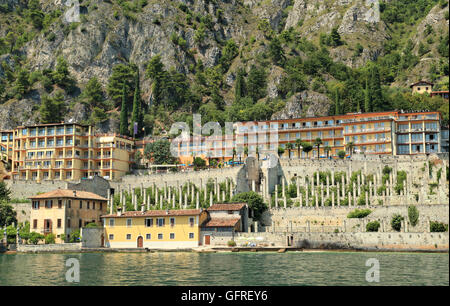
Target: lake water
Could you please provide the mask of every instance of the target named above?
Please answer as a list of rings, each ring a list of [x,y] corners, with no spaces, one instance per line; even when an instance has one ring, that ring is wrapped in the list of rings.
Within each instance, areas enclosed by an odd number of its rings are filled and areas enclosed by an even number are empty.
[[[80,285],[207,285],[266,285],[270,286],[283,285],[443,285],[449,285],[449,254],[415,253],[329,252],[247,253],[209,253],[167,252],[165,253],[88,253],[66,254],[0,254],[0,285],[74,285],[65,280],[66,271],[70,268],[65,265],[67,259],[74,258],[79,259],[80,271]],[[366,261],[371,258],[377,259],[380,267],[380,283],[366,282],[366,272],[370,267],[366,265]]]

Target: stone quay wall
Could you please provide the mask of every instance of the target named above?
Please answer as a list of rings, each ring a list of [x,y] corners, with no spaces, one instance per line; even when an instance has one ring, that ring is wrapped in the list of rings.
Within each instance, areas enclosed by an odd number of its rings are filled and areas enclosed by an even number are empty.
[[[348,249],[371,250],[392,250],[415,251],[448,251],[449,247],[449,233],[404,233],[400,232],[392,233],[296,233],[287,234],[262,232],[264,233],[237,233],[234,239],[238,246],[248,246],[250,242],[256,247],[293,247],[309,249]],[[215,243],[215,237],[212,237],[210,242]]]
[[[81,249],[81,243],[65,243],[61,244],[39,244],[35,245],[21,244],[17,245],[17,251],[20,252],[28,253],[49,252],[79,252]]]
[[[258,231],[277,232],[301,232],[305,233],[312,232],[335,232],[337,229],[340,233],[345,232],[365,232],[367,223],[373,221],[379,221],[381,226],[377,232],[394,232],[391,226],[391,220],[394,214],[398,214],[404,217],[401,231],[405,232],[422,233],[429,232],[431,220],[449,224],[449,204],[436,204],[434,205],[415,205],[419,213],[418,223],[414,226],[411,225],[408,216],[408,205],[372,206],[366,207],[372,211],[369,215],[364,218],[347,218],[348,214],[356,208],[354,207],[308,207],[280,208],[268,210],[263,213],[260,226]],[[364,206],[357,209],[367,209]]]

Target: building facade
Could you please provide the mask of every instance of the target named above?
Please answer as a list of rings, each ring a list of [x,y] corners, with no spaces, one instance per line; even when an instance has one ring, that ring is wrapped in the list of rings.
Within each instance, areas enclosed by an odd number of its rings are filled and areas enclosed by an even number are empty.
[[[199,209],[181,210],[159,210],[137,211],[129,211],[121,213],[120,208],[117,214],[111,214],[102,216],[105,232],[105,246],[113,248],[139,248],[162,249],[191,248],[201,246],[200,233],[200,226],[207,218],[207,211]]]
[[[412,92],[413,94],[416,93],[421,94],[426,93],[431,94],[432,90],[434,84],[430,82],[421,80],[422,81],[419,81],[410,85],[411,90],[412,88]]]
[[[14,180],[32,180],[36,181],[47,180],[77,180],[99,176],[111,180],[118,179],[129,171],[132,158],[134,141],[130,138],[117,135],[94,135],[93,126],[67,123],[45,124],[18,127],[12,131],[12,145],[10,135],[5,143],[6,146],[11,146],[11,151],[8,155],[12,166],[11,173]]]
[[[191,137],[188,141],[175,139],[174,146],[180,159],[187,164],[192,162],[193,158],[199,156],[206,159],[214,159],[225,162],[231,159],[238,160],[243,159],[248,155],[264,157],[270,153],[278,154],[278,147],[284,148],[284,153],[279,156],[286,158],[337,158],[339,151],[344,151],[348,156],[354,153],[388,155],[397,155],[441,152],[445,146],[441,146],[441,114],[437,112],[411,112],[392,111],[388,112],[358,113],[349,113],[344,115],[276,120],[234,123],[234,134],[225,136],[218,135],[214,136]],[[298,146],[299,141],[308,143],[312,145],[312,150],[308,153]],[[319,143],[315,142],[320,139]]]
[[[38,195],[28,198],[31,200],[30,225],[30,231],[40,233],[46,235],[51,233],[56,235],[56,242],[58,243],[68,239],[71,233],[90,223],[95,223],[101,226],[101,221],[100,216],[105,214],[107,210],[107,199],[90,192],[63,189],[60,189]]]

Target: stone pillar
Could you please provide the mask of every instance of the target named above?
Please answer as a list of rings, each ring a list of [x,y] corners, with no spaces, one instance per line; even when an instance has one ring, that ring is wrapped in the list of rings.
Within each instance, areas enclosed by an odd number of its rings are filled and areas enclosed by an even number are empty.
[[[324,187],[322,183],[321,183],[320,187],[321,191],[321,207],[325,206],[324,205]]]
[[[302,207],[303,203],[303,195],[301,192],[299,195],[300,200],[299,204],[300,202],[300,207]]]
[[[316,195],[315,198],[315,207],[318,208],[318,195]]]
[[[284,199],[285,195],[285,182],[283,177],[282,179],[282,196]]]
[[[275,208],[278,208],[278,185],[275,185]]]
[[[159,200],[160,209],[162,210],[163,208],[163,195],[161,192]]]
[[[300,196],[300,188],[299,179],[297,175],[296,184],[297,198]]]
[[[114,200],[114,196],[110,196],[110,212],[111,216],[113,214]]]
[[[214,193],[210,192],[210,206],[212,206],[213,202],[213,194]]]
[[[252,180],[252,191],[255,192],[256,191],[255,186],[255,180]]]
[[[348,207],[351,207],[352,197],[351,198],[351,194],[352,193],[348,192]]]
[[[361,188],[360,175],[357,175],[357,182],[358,194],[356,195],[361,196]]]
[[[199,192],[197,192],[196,195],[196,209],[199,209]]]
[[[306,184],[306,194],[305,192],[306,199],[306,204],[305,202],[306,205],[304,206],[308,207],[309,205],[309,184]]]
[[[330,193],[329,186],[330,188],[329,181],[329,177],[327,174],[326,181],[326,194],[328,199],[330,195]]]
[[[175,209],[176,207],[175,203],[176,201],[175,196],[176,198],[175,193],[173,193],[172,198],[172,208]]]
[[[335,196],[333,191],[331,194],[331,198],[332,208],[334,208],[335,204]]]
[[[283,199],[284,199],[284,207],[286,210],[287,206],[287,199],[285,195]]]
[[[331,184],[334,188],[335,184],[335,173],[334,169],[332,169],[331,176]]]
[[[365,206],[368,207],[369,205],[369,195],[367,191],[365,193]]]

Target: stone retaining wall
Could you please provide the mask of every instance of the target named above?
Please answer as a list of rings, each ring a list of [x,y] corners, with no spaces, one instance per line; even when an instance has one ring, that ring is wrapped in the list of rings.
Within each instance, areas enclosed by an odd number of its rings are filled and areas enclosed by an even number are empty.
[[[45,244],[31,245],[27,245],[21,244],[17,246],[17,251],[20,252],[30,253],[45,252],[79,252],[81,249],[81,243],[64,243],[62,244]]]

